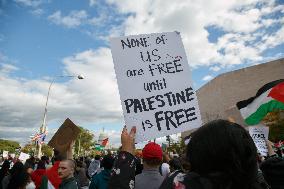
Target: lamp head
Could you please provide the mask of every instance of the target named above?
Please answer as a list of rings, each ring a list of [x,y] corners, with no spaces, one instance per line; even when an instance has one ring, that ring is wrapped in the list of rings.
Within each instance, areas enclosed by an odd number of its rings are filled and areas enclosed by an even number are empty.
[[[77,76],[78,79],[84,79],[85,77],[84,76],[80,74],[80,75]]]

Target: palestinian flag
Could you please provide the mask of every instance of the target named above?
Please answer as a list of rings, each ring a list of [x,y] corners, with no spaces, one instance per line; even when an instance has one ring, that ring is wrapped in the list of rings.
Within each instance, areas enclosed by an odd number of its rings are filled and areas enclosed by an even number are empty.
[[[104,139],[101,143],[101,146],[104,147],[107,145],[109,138]]]
[[[258,90],[257,95],[246,100],[241,101],[236,104],[241,113],[242,116],[245,120],[246,124],[251,125],[255,125],[259,123],[266,115],[266,114],[275,110],[280,110],[280,109],[284,110],[284,79],[280,79],[266,84]]]

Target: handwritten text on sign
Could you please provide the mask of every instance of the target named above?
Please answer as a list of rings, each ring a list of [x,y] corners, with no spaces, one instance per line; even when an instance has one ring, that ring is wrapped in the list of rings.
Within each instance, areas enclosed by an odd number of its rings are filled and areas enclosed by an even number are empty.
[[[249,132],[259,152],[262,156],[267,156],[268,148],[267,150],[266,140],[268,140],[268,136],[269,128],[262,125],[258,125],[260,126],[250,126],[249,128]]]
[[[136,142],[139,142],[200,127],[201,123],[199,108],[195,92],[192,87],[191,74],[179,32],[170,32],[168,33],[161,33],[144,35],[130,36],[111,39],[111,46],[115,69],[125,121],[127,127],[137,126]]]

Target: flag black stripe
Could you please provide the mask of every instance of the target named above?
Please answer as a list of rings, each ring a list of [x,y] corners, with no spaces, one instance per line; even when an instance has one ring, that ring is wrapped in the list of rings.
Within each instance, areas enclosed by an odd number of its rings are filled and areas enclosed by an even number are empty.
[[[266,84],[259,89],[254,97],[251,97],[245,100],[241,101],[240,101],[235,105],[239,108],[237,109],[241,109],[245,107],[249,104],[253,102],[254,100],[255,99],[268,90],[272,88],[280,83],[284,82],[284,79],[278,79],[280,80],[276,80]]]

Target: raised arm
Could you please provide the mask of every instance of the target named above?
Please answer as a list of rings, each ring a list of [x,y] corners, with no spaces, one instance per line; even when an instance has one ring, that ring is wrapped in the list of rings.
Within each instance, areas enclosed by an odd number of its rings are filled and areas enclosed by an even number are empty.
[[[122,146],[121,150],[116,158],[116,159],[113,170],[112,171],[112,175],[109,182],[109,189],[134,189],[135,175],[135,157],[133,156],[135,145],[135,141],[134,143],[135,137],[136,129],[134,126],[131,130],[129,134],[125,126],[124,128],[121,135],[121,140]]]

